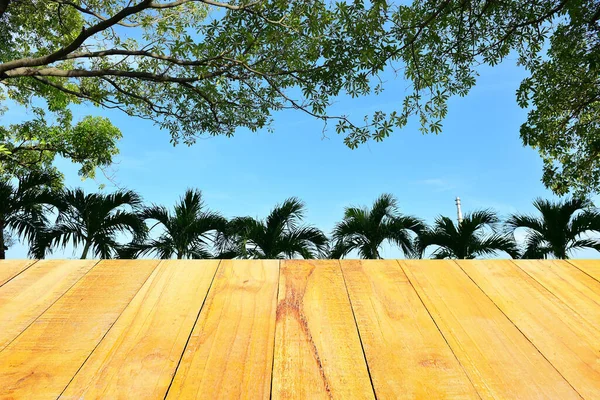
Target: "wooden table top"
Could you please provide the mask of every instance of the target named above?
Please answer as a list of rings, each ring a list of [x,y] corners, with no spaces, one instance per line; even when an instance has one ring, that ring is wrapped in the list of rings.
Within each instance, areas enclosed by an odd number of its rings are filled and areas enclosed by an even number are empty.
[[[469,399],[486,398],[509,399],[600,399],[600,261],[588,260],[459,260],[103,260],[0,260],[0,399],[194,399],[240,398],[259,399]]]

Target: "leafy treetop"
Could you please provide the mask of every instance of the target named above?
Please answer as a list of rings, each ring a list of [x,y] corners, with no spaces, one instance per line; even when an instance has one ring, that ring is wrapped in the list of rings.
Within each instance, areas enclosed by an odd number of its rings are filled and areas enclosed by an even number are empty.
[[[335,121],[337,132],[345,135],[345,143],[353,148],[369,140],[384,140],[394,129],[404,127],[412,116],[420,121],[422,132],[440,133],[449,97],[466,95],[476,82],[478,65],[496,65],[512,53],[530,73],[517,92],[518,103],[530,111],[520,131],[524,144],[537,148],[544,161],[543,182],[557,193],[595,191],[600,187],[600,135],[598,131],[600,83],[600,5],[597,0],[475,1],[441,0],[416,1],[408,6],[385,0],[330,2],[319,0],[246,0],[226,2],[217,0],[106,0],[0,0],[0,96],[25,105],[40,97],[47,101],[47,109],[64,119],[69,105],[85,101],[151,120],[171,133],[173,142],[193,143],[199,135],[232,135],[239,126],[255,130],[268,126],[273,111],[287,108],[298,109],[325,121]],[[395,112],[377,111],[359,123],[344,115],[329,115],[329,105],[343,92],[357,97],[385,89],[380,74],[391,67],[412,83]]]

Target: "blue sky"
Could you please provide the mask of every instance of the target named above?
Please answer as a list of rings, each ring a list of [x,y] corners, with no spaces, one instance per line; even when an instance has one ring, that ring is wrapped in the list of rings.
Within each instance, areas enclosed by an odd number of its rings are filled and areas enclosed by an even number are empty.
[[[88,114],[109,116],[125,135],[120,144],[121,153],[109,171],[114,183],[141,193],[146,202],[170,206],[190,187],[201,188],[207,206],[229,217],[245,215],[263,218],[275,204],[293,195],[301,198],[307,205],[306,221],[329,233],[336,222],[341,220],[345,205],[369,205],[381,193],[393,193],[398,199],[401,212],[418,216],[431,223],[438,214],[455,217],[454,197],[461,196],[464,212],[482,208],[493,208],[502,216],[518,211],[534,212],[531,202],[536,196],[553,197],[540,181],[543,166],[536,151],[522,146],[519,136],[519,127],[526,117],[526,111],[516,105],[515,92],[526,71],[514,66],[514,60],[507,60],[498,67],[482,69],[476,86],[467,97],[451,99],[441,135],[422,135],[415,120],[380,143],[371,142],[355,150],[348,149],[332,127],[323,134],[323,123],[297,111],[282,111],[274,115],[274,133],[241,130],[232,138],[219,137],[202,139],[191,147],[170,145],[168,132],[160,130],[150,122],[128,117],[124,114],[91,107],[79,107],[74,111],[81,116]],[[360,99],[340,98],[331,112],[341,112],[359,121],[367,113],[380,109],[389,110],[402,103],[406,81],[389,79],[384,94]],[[58,165],[65,174],[68,186],[81,186],[92,192],[105,182],[107,192],[115,189],[114,184],[103,178],[82,182],[77,175],[77,167],[62,159]],[[25,109],[12,107],[2,119],[3,124],[27,118]],[[6,255],[11,258],[26,257],[25,246],[16,245]],[[388,247],[382,252],[385,258],[400,257],[401,253]],[[53,257],[73,257],[72,249],[54,252]],[[585,251],[575,255],[594,259],[599,253]]]

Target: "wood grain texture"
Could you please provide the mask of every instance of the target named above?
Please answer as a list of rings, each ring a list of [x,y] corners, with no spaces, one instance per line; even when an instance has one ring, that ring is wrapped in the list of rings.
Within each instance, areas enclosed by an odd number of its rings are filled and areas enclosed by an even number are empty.
[[[36,260],[28,260],[25,259],[21,260],[0,260],[0,287],[8,281],[23,271],[36,262]]]
[[[391,261],[309,260],[268,261],[256,260],[197,261],[189,260],[138,260],[82,261],[46,260],[27,266],[28,261],[19,261],[0,291],[0,349],[0,399],[182,398],[337,399],[467,398],[500,399],[600,399],[600,260],[503,261],[499,260],[454,261],[412,260]]]
[[[471,280],[455,262],[442,260],[401,260],[399,262],[473,383],[479,395],[483,398],[517,399],[537,399],[541,398],[562,399],[581,398],[578,394],[528,340],[496,306]]]
[[[0,399],[38,399],[57,398],[127,305],[139,290],[155,268],[159,261],[143,260],[121,261],[102,261],[80,280],[17,338],[0,353]]]
[[[564,304],[586,321],[592,326],[600,330],[600,283],[577,268],[567,262],[559,260],[514,260],[514,263],[543,286]]]
[[[477,284],[502,311],[554,366],[562,375],[585,399],[600,399],[600,330],[575,313],[554,295],[510,261],[506,260],[487,260],[483,261],[458,262],[461,266]]]
[[[197,323],[187,346],[168,394],[168,399],[187,399],[200,398],[220,399],[245,398],[268,399],[271,377],[279,262],[272,260],[267,261],[249,260],[222,260]]]
[[[69,289],[98,262],[93,260],[41,260],[11,280],[0,288],[0,342],[0,351],[4,348]]]
[[[316,399],[323,398],[352,399],[372,399],[374,396],[351,307],[338,260],[282,260],[278,300],[274,364],[273,369],[272,399]]]
[[[64,392],[60,399],[104,398],[109,399],[164,399],[187,341],[195,323],[219,263],[218,260],[203,261],[197,260],[165,260],[159,265],[118,319],[109,332],[92,354]]]
[[[568,260],[567,262],[579,269],[596,280],[600,282],[600,260]]]
[[[366,356],[376,395],[383,399],[474,399],[478,397],[473,386],[402,270],[395,260],[342,260],[341,264]]]

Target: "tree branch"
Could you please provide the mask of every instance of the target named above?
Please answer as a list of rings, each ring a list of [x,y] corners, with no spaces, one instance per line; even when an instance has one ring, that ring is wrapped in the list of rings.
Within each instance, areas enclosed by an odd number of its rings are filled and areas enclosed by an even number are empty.
[[[183,60],[173,57],[152,52],[141,50],[110,49],[109,49],[93,52],[85,52],[71,53],[60,59],[63,60],[67,60],[81,58],[92,58],[116,55],[131,56],[139,56],[151,58],[164,61],[182,66],[199,66],[208,65],[212,61],[217,60],[227,53],[223,51],[220,55],[200,60]]]
[[[4,74],[9,78],[32,76],[75,77],[73,78],[88,77],[117,76],[159,82],[184,83],[194,82],[218,76],[224,72],[211,73],[194,77],[181,77],[157,74],[143,71],[105,70],[88,70],[82,69],[64,70],[52,67],[39,69],[37,68],[24,67],[8,71]]]
[[[69,44],[54,52],[48,55],[40,57],[14,60],[0,64],[0,78],[3,73],[6,77],[8,71],[24,67],[32,67],[46,65],[50,64],[73,52],[80,46],[90,37],[118,23],[129,16],[140,12],[149,7],[152,2],[151,0],[144,0],[138,4],[125,8],[113,16],[98,23],[87,29],[82,29],[81,33]]]

